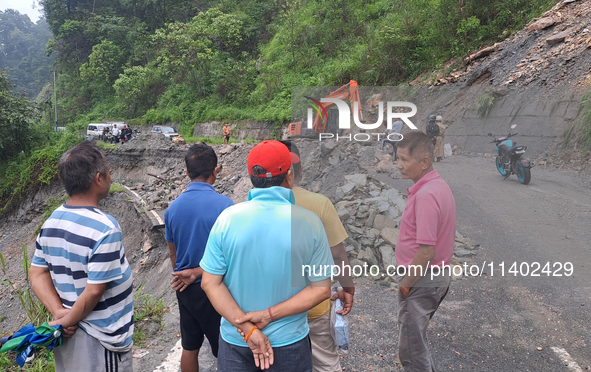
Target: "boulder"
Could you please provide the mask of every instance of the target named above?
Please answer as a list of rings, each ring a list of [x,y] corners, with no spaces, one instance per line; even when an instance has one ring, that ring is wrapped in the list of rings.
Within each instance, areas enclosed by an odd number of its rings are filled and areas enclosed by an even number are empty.
[[[529,25],[526,29],[527,32],[530,32],[542,30],[554,25],[556,23],[555,20],[551,17],[545,17],[537,20]]]
[[[349,183],[353,183],[358,187],[365,187],[367,183],[367,175],[365,174],[355,174],[353,175],[349,175],[345,176],[345,178]]]
[[[326,156],[330,154],[332,151],[337,145],[335,141],[325,141],[321,146],[321,151],[322,155]]]
[[[376,229],[381,231],[385,226],[386,228],[386,217],[380,214],[377,214],[374,219],[373,223],[373,227]]]
[[[233,146],[228,144],[221,148],[219,151],[220,154],[227,154],[231,153],[234,149],[234,147]]]
[[[345,221],[349,219],[350,218],[350,214],[348,210],[344,207],[339,207],[341,208],[337,208],[337,213],[339,217],[342,221]]]
[[[394,164],[382,161],[380,161],[376,166],[376,168],[375,168],[378,173],[388,173],[396,171],[397,169],[396,165],[394,165]]]
[[[385,241],[392,246],[396,245],[399,233],[399,229],[390,227],[386,227],[381,230],[380,235],[384,240]]]
[[[390,189],[383,191],[381,195],[382,197],[386,197],[389,202],[397,206],[398,206],[400,211],[403,211],[405,206],[406,206],[406,200],[403,196],[398,190],[394,189]]]
[[[357,184],[353,183],[346,183],[346,184],[340,187],[338,187],[335,193],[335,201],[339,201],[345,197],[351,195],[351,194],[354,190]]]
[[[454,255],[459,258],[462,257],[466,257],[473,256],[474,254],[474,252],[461,248],[456,247],[454,251]]]
[[[365,223],[365,226],[368,227],[372,227],[374,222],[375,216],[377,215],[377,211],[375,209],[371,209],[369,213],[369,215]]]
[[[570,28],[566,30],[556,34],[546,39],[547,44],[551,45],[555,45],[564,42],[567,37],[574,31],[574,28]]]
[[[372,249],[368,247],[368,248],[365,249],[365,254],[363,258],[364,261],[366,262],[370,265],[378,265],[378,260]]]
[[[386,268],[389,266],[396,266],[396,261],[394,249],[389,245],[384,245],[380,247],[379,248],[382,258],[382,260],[384,268]]]

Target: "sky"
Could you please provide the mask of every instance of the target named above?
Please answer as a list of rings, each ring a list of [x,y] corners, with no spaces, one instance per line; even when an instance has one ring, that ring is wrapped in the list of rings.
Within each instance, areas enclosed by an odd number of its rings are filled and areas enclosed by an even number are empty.
[[[4,11],[7,9],[14,9],[18,11],[22,14],[27,14],[31,20],[31,21],[36,23],[39,18],[40,18],[41,14],[42,7],[39,5],[37,0],[0,0],[0,10]],[[35,9],[32,7],[35,6]]]

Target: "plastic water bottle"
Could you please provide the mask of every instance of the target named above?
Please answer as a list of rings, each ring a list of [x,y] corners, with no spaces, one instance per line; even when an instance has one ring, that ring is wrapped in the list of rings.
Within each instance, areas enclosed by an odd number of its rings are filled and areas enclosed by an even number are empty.
[[[335,340],[339,349],[346,353],[348,352],[349,346],[349,335],[348,322],[345,316],[341,315],[336,312],[337,311],[343,310],[343,305],[340,299],[336,299],[335,304],[335,336]]]

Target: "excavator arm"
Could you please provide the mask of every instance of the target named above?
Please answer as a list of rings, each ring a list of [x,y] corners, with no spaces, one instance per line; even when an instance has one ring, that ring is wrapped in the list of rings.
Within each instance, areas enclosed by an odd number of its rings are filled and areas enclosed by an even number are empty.
[[[335,98],[340,99],[344,101],[348,99],[351,104],[351,108],[354,108],[354,102],[358,102],[358,111],[362,110],[360,99],[359,90],[357,82],[352,80],[338,89],[332,92],[324,98]],[[325,132],[328,119],[327,117],[322,118],[317,112],[313,125],[315,135],[316,134]],[[334,105],[334,103],[330,102],[321,103],[325,110]]]
[[[324,98],[336,98],[344,101],[349,100],[351,104],[351,108],[354,109],[354,102],[358,102],[358,111],[360,116],[362,109],[358,85],[356,81],[352,80],[338,89],[332,92]],[[326,114],[328,108],[329,108],[335,104],[331,102],[322,102],[320,104],[324,110],[321,109],[319,113],[316,113],[313,124],[314,133],[316,134],[325,132],[328,121],[328,118]],[[289,135],[300,135],[302,126],[305,124],[305,119],[301,122],[290,123],[289,130]]]

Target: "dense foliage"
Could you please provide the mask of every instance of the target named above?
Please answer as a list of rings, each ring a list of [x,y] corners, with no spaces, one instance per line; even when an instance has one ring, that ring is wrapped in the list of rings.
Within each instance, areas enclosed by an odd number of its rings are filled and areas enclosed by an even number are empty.
[[[73,132],[65,133],[52,133],[50,125],[39,119],[40,114],[37,105],[25,96],[16,94],[5,73],[0,72],[0,132],[3,136],[0,136],[0,215],[6,209],[15,206],[29,191],[33,187],[43,184],[48,184],[55,176],[57,172],[57,161],[63,152],[81,139]]]
[[[170,0],[164,1],[142,0],[41,0],[51,30],[56,39],[47,45],[56,55],[59,74],[60,111],[65,113],[67,122],[73,122],[84,113],[84,121],[111,117],[143,119],[150,122],[182,121],[181,134],[189,134],[195,122],[210,119],[257,119],[280,123],[290,119],[290,90],[292,86],[313,85],[340,85],[354,79],[362,85],[386,85],[403,83],[426,69],[440,67],[444,61],[505,37],[554,4],[556,0],[215,0]]]
[[[6,160],[17,155],[21,152],[26,152],[32,145],[34,133],[32,129],[34,123],[37,118],[35,104],[26,97],[13,93],[13,87],[4,72],[0,71],[0,134],[0,161]]]
[[[0,11],[0,70],[5,70],[9,79],[15,86],[17,92],[26,94],[33,99],[41,90],[44,85],[51,79],[50,72],[53,57],[47,57],[45,53],[46,44],[52,37],[47,24],[44,19],[40,19],[36,24],[31,21],[28,16],[7,8],[5,12]]]

